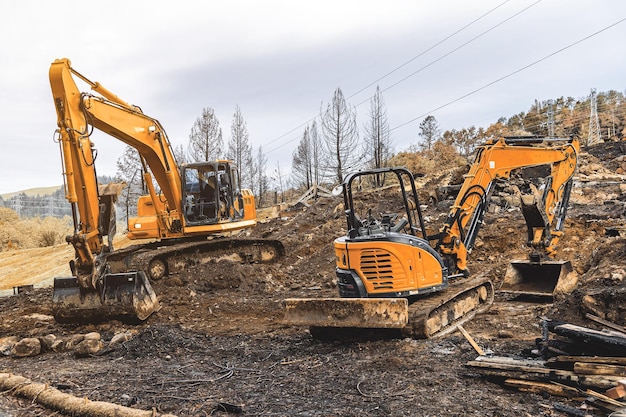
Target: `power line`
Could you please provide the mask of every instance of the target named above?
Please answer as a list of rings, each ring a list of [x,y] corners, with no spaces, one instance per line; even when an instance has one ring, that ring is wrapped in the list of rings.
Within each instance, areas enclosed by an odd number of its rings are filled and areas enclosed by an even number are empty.
[[[488,29],[479,34],[461,45],[422,67],[410,74],[387,87],[380,91],[385,92],[398,85],[438,62],[449,56],[473,42],[483,36],[497,28],[507,22],[541,2],[543,0],[537,0],[536,2],[528,6],[502,21]],[[369,98],[361,102],[356,105],[359,106],[367,101],[371,98]]]
[[[392,131],[412,123],[424,117],[464,99],[476,93],[510,77],[550,58],[568,49],[593,37],[625,21],[626,17],[610,25],[566,46],[539,59],[523,67],[497,79],[484,85],[461,96],[438,107],[390,129]]]
[[[443,39],[418,54],[374,81],[365,86],[346,98],[350,99],[370,87],[412,62],[416,59],[422,56],[456,35],[493,12],[511,0],[507,0],[485,13],[476,19],[467,24]]]
[[[432,46],[423,51],[379,78],[346,98],[348,99],[352,98],[363,91],[402,68],[433,49],[479,21],[499,8],[511,0],[507,0],[488,11],[476,19],[465,25]],[[538,1],[529,6],[517,13],[468,42],[448,53],[434,62],[406,77],[400,81],[400,83],[438,61],[455,52],[491,30],[492,30],[531,7],[540,2],[541,0]],[[276,138],[266,143],[266,145],[274,143],[295,131],[307,125],[319,117],[316,115]],[[300,138],[296,137],[289,140],[281,145],[266,152],[268,154],[279,149],[286,144]],[[356,106],[358,106],[371,99],[370,97]],[[398,84],[399,82],[387,88],[388,89]]]

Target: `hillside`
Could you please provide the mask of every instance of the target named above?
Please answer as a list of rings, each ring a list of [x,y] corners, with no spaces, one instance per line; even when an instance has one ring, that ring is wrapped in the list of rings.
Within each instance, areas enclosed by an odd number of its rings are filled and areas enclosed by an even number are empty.
[[[153,283],[163,308],[139,326],[114,321],[87,325],[60,325],[51,318],[51,288],[0,299],[0,337],[51,337],[68,341],[90,332],[98,332],[107,347],[97,353],[79,357],[70,349],[48,350],[35,357],[18,358],[0,355],[0,370],[20,374],[78,397],[182,416],[222,415],[391,416],[526,416],[566,417],[551,406],[558,402],[577,409],[581,401],[510,390],[470,372],[464,365],[477,354],[462,335],[455,333],[439,339],[415,340],[374,334],[324,341],[314,339],[307,329],[282,325],[282,301],[286,298],[336,296],[334,238],[346,233],[340,198],[322,198],[305,207],[282,212],[279,217],[265,221],[252,230],[249,236],[279,239],[285,246],[286,256],[275,264],[190,263],[183,272]],[[480,346],[499,355],[523,356],[541,335],[540,316],[590,325],[583,315],[590,310],[622,326],[626,325],[626,239],[623,235],[626,213],[626,177],[614,172],[624,154],[607,146],[599,145],[582,153],[557,258],[570,260],[579,276],[579,287],[569,296],[550,303],[511,300],[499,293],[491,309],[464,326]],[[508,205],[510,195],[504,187],[494,197],[469,263],[473,273],[489,276],[498,287],[511,260],[526,257],[524,221],[518,208]],[[0,414],[12,417],[60,415],[30,401],[0,395]],[[56,268],[61,246],[20,256],[20,266],[35,273]],[[425,209],[427,228],[435,231],[447,214],[448,201],[432,202]],[[451,175],[423,178],[425,195],[432,195],[438,185],[447,185]],[[107,345],[116,334],[128,334],[126,341],[118,345]],[[372,192],[371,199],[386,203],[387,191]],[[17,256],[9,252],[0,254],[0,264]]]
[[[42,187],[36,188],[32,188],[24,190],[17,191],[9,193],[0,194],[0,196],[3,200],[7,200],[12,198],[17,195],[21,194],[25,194],[26,196],[31,197],[51,195],[61,189],[63,187],[60,185],[58,186]]]

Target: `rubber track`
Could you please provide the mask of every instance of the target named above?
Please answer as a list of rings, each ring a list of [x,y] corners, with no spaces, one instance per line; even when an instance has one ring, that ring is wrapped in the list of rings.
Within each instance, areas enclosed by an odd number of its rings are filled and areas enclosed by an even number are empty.
[[[179,260],[196,260],[201,261],[210,258],[215,259],[236,254],[241,256],[241,263],[270,263],[283,256],[285,252],[284,247],[280,241],[268,239],[221,239],[194,241],[158,242],[142,245],[134,245],[111,253],[107,258],[112,272],[127,272],[141,270],[148,274],[149,265],[152,260],[158,258],[164,261],[170,268]],[[274,256],[270,259],[261,260],[258,255],[261,251],[265,251],[271,248]],[[169,273],[177,272],[169,270]]]
[[[449,286],[447,289],[439,293],[430,295],[420,299],[409,305],[409,324],[401,331],[407,336],[415,338],[433,338],[447,334],[452,332],[460,325],[468,321],[476,315],[489,309],[494,299],[494,288],[492,282],[484,276],[478,276],[473,278],[457,281]],[[485,301],[480,302],[477,307],[453,322],[442,328],[438,331],[432,334],[428,334],[426,328],[426,322],[433,312],[439,308],[444,308],[448,309],[458,300],[468,293],[484,285],[487,290],[487,297]]]

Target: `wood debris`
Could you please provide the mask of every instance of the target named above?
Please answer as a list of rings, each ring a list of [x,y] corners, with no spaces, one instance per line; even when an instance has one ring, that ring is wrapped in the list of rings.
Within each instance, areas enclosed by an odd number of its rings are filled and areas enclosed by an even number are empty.
[[[591,320],[604,326],[604,330],[597,330],[577,325],[546,320],[542,322],[544,330],[542,339],[538,339],[534,357],[529,358],[482,355],[466,364],[468,368],[496,382],[526,392],[545,394],[579,400],[594,410],[592,414],[586,414],[586,410],[579,414],[573,413],[569,415],[626,415],[626,345],[626,333],[622,332],[619,326],[594,316]]]

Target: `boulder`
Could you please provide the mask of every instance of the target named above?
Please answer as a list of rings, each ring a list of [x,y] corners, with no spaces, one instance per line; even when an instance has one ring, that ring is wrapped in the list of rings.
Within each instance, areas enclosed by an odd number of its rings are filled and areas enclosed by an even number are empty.
[[[37,338],[25,338],[14,344],[11,354],[14,357],[30,357],[39,355],[41,352],[41,341]]]

